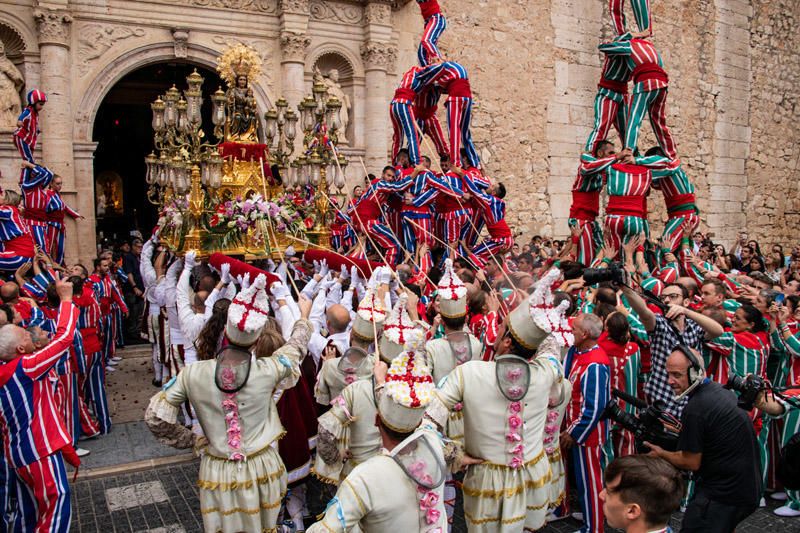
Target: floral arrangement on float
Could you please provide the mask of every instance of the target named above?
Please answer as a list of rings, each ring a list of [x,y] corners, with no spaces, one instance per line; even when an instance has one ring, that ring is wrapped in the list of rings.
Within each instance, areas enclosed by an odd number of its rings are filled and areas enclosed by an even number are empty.
[[[189,228],[184,215],[189,206],[188,195],[176,195],[166,202],[161,210],[157,224],[160,229],[161,235],[171,237],[171,240],[177,245],[178,249],[183,245],[183,241]]]

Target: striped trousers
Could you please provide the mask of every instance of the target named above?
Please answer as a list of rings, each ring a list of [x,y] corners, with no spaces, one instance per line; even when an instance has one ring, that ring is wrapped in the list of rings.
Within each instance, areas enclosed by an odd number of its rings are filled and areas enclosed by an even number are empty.
[[[62,455],[59,451],[30,464],[16,469],[18,505],[14,523],[14,531],[30,533],[68,533],[70,529],[71,513],[70,488]]]
[[[433,246],[432,224],[430,214],[423,214],[413,211],[404,211],[402,214],[402,229],[403,243],[406,250],[411,253],[415,253],[418,245],[427,245],[430,250]]]
[[[472,223],[468,222],[467,227],[465,241],[467,245],[470,249],[475,246],[485,225],[485,217],[481,210],[473,209],[473,215],[471,219]]]
[[[438,13],[429,17],[425,20],[425,24],[420,44],[417,51],[418,61],[420,66],[427,66],[435,57],[441,57],[438,47],[438,42],[447,25],[446,20],[443,14]]]
[[[42,222],[26,219],[26,222],[35,243],[41,250],[50,255],[50,242],[48,238],[48,226],[46,222]]]
[[[471,119],[472,97],[457,97],[449,96],[446,101],[448,130],[449,134],[450,154],[450,159],[454,166],[463,167],[461,159],[461,152],[462,146],[465,150],[468,164],[473,167],[479,167],[479,158],[472,139],[470,127]]]
[[[602,460],[603,446],[584,446],[575,444],[571,449],[574,475],[584,520],[584,524],[580,530],[583,533],[604,533],[604,517],[603,506],[599,496],[603,488],[603,467]]]
[[[47,248],[47,252],[56,264],[64,264],[65,246],[65,228],[63,223],[49,223],[47,227],[46,236]]]
[[[595,98],[594,105],[594,126],[587,139],[585,147],[585,151],[594,154],[597,144],[601,141],[607,139],[612,125],[618,133],[623,146],[625,143],[625,131],[627,107],[624,102],[625,96],[620,95],[621,102],[609,97],[606,93],[598,92]]]
[[[393,100],[390,105],[390,116],[393,128],[392,147],[392,161],[396,162],[398,152],[401,149],[404,138],[408,141],[409,158],[413,166],[418,165],[420,160],[419,145],[419,139],[416,128],[416,120],[414,114],[414,109],[412,103],[404,99]]]
[[[570,218],[568,224],[570,228],[580,228],[580,232],[576,255],[576,261],[585,265],[590,265],[594,258],[597,252],[603,246],[603,232],[599,223],[595,220],[586,220]]]
[[[631,0],[631,5],[636,23],[639,31],[645,31],[651,28],[651,20],[650,0]],[[611,14],[612,22],[617,35],[623,35],[626,31],[626,21],[624,13],[624,0],[609,0],[609,10]]]
[[[493,237],[489,236],[474,248],[469,256],[469,260],[476,266],[483,269],[491,260],[491,256],[501,256],[513,247],[513,237]]]
[[[786,446],[793,436],[800,433],[800,409],[796,408],[788,408],[787,413],[783,420],[783,430],[781,436],[781,447]],[[786,490],[788,498],[785,504],[795,510],[800,510],[800,490]]]
[[[22,141],[18,136],[14,135],[13,137],[14,143],[22,159],[31,163],[35,163],[33,155],[33,151],[28,143]],[[19,182],[22,182],[27,173],[31,173],[31,169],[23,168],[20,172]]]
[[[438,155],[441,157],[449,154],[449,150],[441,124],[438,118],[434,115],[426,118],[419,118],[418,123],[421,130],[424,135],[430,138]]]
[[[695,214],[687,214],[678,216],[671,216],[666,223],[662,235],[662,240],[665,246],[669,246],[673,253],[677,251],[681,245],[681,240],[685,237],[690,238],[697,227],[699,223],[699,217]]]
[[[372,241],[373,246],[380,248],[378,251],[385,256],[386,262],[391,266],[395,266],[400,252],[401,246],[398,240],[388,227],[376,220],[370,220],[365,222],[365,231]]]
[[[622,244],[627,243],[630,239],[639,234],[644,233],[645,237],[649,239],[650,234],[648,220],[639,217],[618,215],[606,215],[603,233],[605,238],[609,239],[616,250],[618,250],[618,256],[622,258]]]
[[[84,395],[87,405],[94,411],[94,415],[97,420],[100,434],[107,434],[111,428],[110,412],[106,394],[105,381],[105,363],[102,352],[97,352],[88,356],[88,374],[84,386]]]
[[[80,437],[80,414],[78,410],[78,406],[77,373],[69,371],[65,374],[59,374],[58,381],[54,395],[56,407],[59,411],[63,419],[72,444],[75,445]]]
[[[676,145],[666,122],[666,104],[668,88],[661,88],[656,90],[633,93],[628,111],[625,138],[625,148],[636,149],[642,120],[647,112],[650,122],[658,143],[668,158],[675,159],[677,155]]]

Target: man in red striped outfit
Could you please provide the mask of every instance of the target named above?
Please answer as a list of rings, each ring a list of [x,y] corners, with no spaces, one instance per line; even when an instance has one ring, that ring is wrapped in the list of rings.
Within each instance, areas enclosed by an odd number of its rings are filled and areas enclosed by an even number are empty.
[[[651,124],[658,143],[670,159],[675,159],[677,155],[676,145],[666,122],[666,103],[669,80],[661,58],[653,44],[643,38],[649,35],[649,31],[633,34],[627,33],[608,43],[601,44],[599,48],[603,53],[623,57],[632,73],[634,87],[626,121],[625,148],[636,149],[640,127],[645,114],[649,114]]]
[[[400,192],[412,182],[409,178],[405,179],[391,182],[381,179],[376,179],[371,182],[367,189],[355,203],[348,214],[355,225],[356,232],[366,234],[373,247],[379,247],[378,253],[383,255],[390,266],[395,266],[400,253],[401,246],[395,235],[390,228],[381,222],[381,205],[386,204],[387,195]]]
[[[33,153],[37,143],[40,130],[38,125],[39,119],[39,114],[45,105],[47,99],[45,93],[37,89],[33,89],[27,93],[27,105],[18,118],[17,127],[13,134],[13,140],[23,160],[31,163],[35,163]]]
[[[68,533],[71,519],[70,491],[64,464],[64,455],[74,465],[80,464],[69,441],[69,435],[55,405],[54,389],[50,381],[51,370],[72,343],[78,313],[72,302],[72,284],[56,279],[56,290],[61,301],[56,333],[52,342],[42,349],[35,352],[30,334],[17,326],[7,325],[0,329],[0,427],[3,438],[5,459],[16,471],[18,503],[14,531],[57,532]]]
[[[49,187],[55,176],[53,172],[45,167],[25,161],[21,164],[24,169],[20,183],[20,188],[23,194],[24,217],[36,244],[39,248],[49,255],[51,252],[48,237],[48,222],[47,205],[50,199],[50,191]]]

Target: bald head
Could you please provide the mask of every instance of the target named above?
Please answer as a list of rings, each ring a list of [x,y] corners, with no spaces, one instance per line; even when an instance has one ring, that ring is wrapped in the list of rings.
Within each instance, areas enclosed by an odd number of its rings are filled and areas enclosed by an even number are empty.
[[[12,324],[8,324],[0,327],[0,360],[5,361],[11,361],[20,355],[33,352],[33,346],[29,334],[21,327]]]
[[[327,309],[326,314],[327,322],[329,330],[329,334],[340,333],[345,332],[350,321],[350,314],[346,307],[339,304],[334,304]]]
[[[5,303],[14,303],[19,297],[19,287],[16,283],[12,282],[8,282],[0,287],[0,299]]]

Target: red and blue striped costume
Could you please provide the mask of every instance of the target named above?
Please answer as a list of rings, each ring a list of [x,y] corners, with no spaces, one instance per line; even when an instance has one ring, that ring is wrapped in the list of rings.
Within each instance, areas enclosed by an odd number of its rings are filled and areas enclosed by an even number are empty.
[[[99,274],[95,273],[87,279],[91,283],[101,310],[101,317],[98,330],[100,336],[103,340],[103,362],[107,363],[110,358],[114,355],[116,344],[115,344],[118,327],[117,320],[115,314],[115,307],[123,313],[127,313],[128,309],[115,283],[110,274],[101,278]]]
[[[18,118],[17,127],[13,134],[14,143],[23,159],[28,162],[35,163],[33,153],[35,149],[40,131],[38,123],[39,119],[38,113],[35,109],[35,104],[39,102],[47,102],[46,95],[41,91],[34,89],[27,93],[27,100],[28,104],[22,111]],[[23,169],[20,179],[21,179],[28,169]]]
[[[47,206],[51,192],[49,186],[54,177],[54,173],[45,167],[36,164],[36,167],[23,174],[20,184],[20,188],[23,194],[24,216],[35,243],[42,250],[50,255],[49,242],[47,237],[48,223]]]
[[[469,256],[470,261],[479,268],[483,268],[490,260],[492,256],[501,256],[513,247],[513,237],[510,229],[505,220],[506,205],[504,200],[488,193],[466,175],[463,179],[469,193],[473,195],[474,212],[480,211],[482,219],[486,221],[488,236],[484,238],[480,244],[473,248]]]
[[[424,28],[417,54],[420,66],[426,66],[436,59],[442,57],[438,47],[438,41],[447,26],[447,22],[442,12],[437,0],[417,0],[424,22]]]
[[[471,249],[475,246],[486,223],[486,219],[484,216],[484,209],[481,207],[482,201],[472,197],[466,204],[473,212],[472,222],[468,224],[467,235],[465,239],[467,247]],[[463,169],[464,175],[464,182],[468,189],[474,189],[486,194],[487,189],[491,186],[491,182],[488,177],[484,176],[482,172],[479,168],[470,166]],[[470,185],[467,186],[468,180]]]
[[[574,347],[570,348],[565,359],[564,367],[572,386],[572,395],[565,414],[564,423],[567,431],[577,443],[571,448],[572,466],[584,517],[584,524],[580,531],[584,533],[599,533],[604,531],[604,516],[600,493],[603,489],[602,450],[608,438],[607,422],[600,417],[610,398],[610,361],[604,350],[600,346],[596,345],[590,349],[580,352]]]
[[[55,402],[53,382],[54,378],[53,368],[72,343],[78,312],[71,302],[60,303],[56,334],[52,342],[39,351],[19,357],[0,366],[0,427],[2,433],[6,461],[15,469],[17,478],[18,506],[14,530],[44,532],[68,532],[71,512],[68,483],[61,450],[73,455],[69,434],[59,413]]]
[[[649,114],[651,125],[658,142],[665,154],[671,159],[676,159],[676,145],[666,122],[666,103],[668,88],[668,77],[661,58],[653,44],[643,39],[632,39],[630,33],[625,33],[612,42],[600,44],[599,49],[606,54],[624,57],[633,77],[634,86],[626,122],[625,147],[636,149],[639,132],[645,113]]]
[[[84,283],[82,294],[74,296],[73,300],[79,311],[77,326],[82,337],[85,360],[83,365],[84,371],[79,377],[78,388],[85,404],[93,411],[96,422],[90,417],[81,412],[81,430],[84,435],[94,436],[107,433],[111,427],[111,421],[105,386],[105,366],[103,358],[103,343],[101,339],[101,326],[103,318],[100,305],[97,300],[93,286],[89,283]]]
[[[432,82],[440,86],[442,91],[449,95],[445,103],[447,111],[447,119],[449,139],[450,161],[455,167],[476,167],[480,166],[480,160],[473,142],[470,130],[472,105],[473,101],[469,79],[466,69],[456,62],[449,61],[444,63],[442,71]],[[462,162],[462,147],[466,155],[466,161]]]
[[[594,103],[594,126],[587,139],[584,151],[594,154],[598,143],[607,138],[612,124],[617,131],[623,145],[625,141],[625,131],[627,110],[626,105],[628,94],[628,82],[631,75],[631,71],[623,57],[616,55],[610,55],[606,54]]]
[[[577,175],[572,187],[572,203],[570,207],[568,224],[571,228],[576,227],[581,230],[578,236],[576,261],[588,266],[594,258],[597,251],[603,242],[602,229],[596,219],[599,214],[600,193],[604,185],[608,168],[616,161],[614,156],[598,159],[588,153],[583,153],[581,159]]]
[[[47,232],[46,239],[48,255],[58,264],[64,264],[65,244],[65,229],[64,218],[66,214],[75,219],[79,218],[81,215],[64,202],[59,192],[52,190],[48,190],[48,199],[45,209],[47,216]]]
[[[400,191],[410,183],[410,179],[406,178],[395,182],[376,179],[372,181],[367,189],[354,204],[349,215],[356,226],[355,229],[364,233],[374,242],[374,246],[381,248],[380,252],[384,254],[389,265],[395,265],[400,253],[401,245],[389,227],[381,223],[381,205],[385,203],[387,195]]]
[[[3,248],[0,252],[0,271],[15,271],[22,265],[31,261],[35,254],[34,242],[26,226],[23,222],[17,207],[10,205],[1,205],[0,210],[0,244]]]
[[[436,191],[433,195],[435,199],[435,211],[440,215],[443,226],[442,240],[451,245],[458,245],[467,238],[468,222],[473,213],[460,198],[464,196],[464,185],[461,177],[451,171],[434,180],[429,181]],[[450,250],[446,248],[441,260],[441,265],[450,254]],[[466,251],[462,250],[462,254],[466,255]]]

